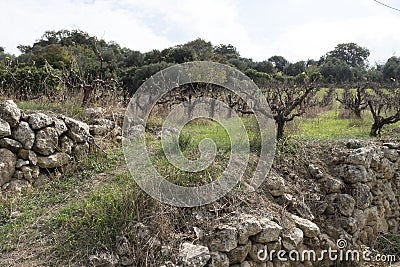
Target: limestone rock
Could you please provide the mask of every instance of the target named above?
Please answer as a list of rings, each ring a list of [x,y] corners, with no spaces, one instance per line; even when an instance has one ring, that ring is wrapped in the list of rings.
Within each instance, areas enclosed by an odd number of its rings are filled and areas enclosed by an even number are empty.
[[[12,179],[11,181],[5,184],[0,188],[3,190],[9,192],[13,194],[20,194],[20,193],[28,190],[32,187],[30,183],[28,181],[24,180],[22,180]]]
[[[240,263],[244,261],[249,252],[251,248],[251,241],[248,241],[246,245],[240,245],[228,252],[229,263],[231,264]]]
[[[53,118],[54,123],[54,127],[58,134],[60,136],[66,132],[68,131],[68,129],[64,121],[58,118]]]
[[[21,117],[21,112],[20,110],[14,102],[13,100],[7,100],[0,103],[0,118],[7,122],[9,124],[11,128],[13,128],[18,125],[19,121]]]
[[[21,169],[25,180],[32,182],[37,179],[40,173],[40,170],[38,166],[23,166]]]
[[[16,157],[10,150],[4,148],[0,148],[0,158],[2,159],[0,162],[0,186],[4,185],[5,183],[9,182],[14,173],[17,158]]]
[[[338,219],[339,222],[341,227],[347,232],[350,234],[354,234],[354,233],[358,228],[357,222],[354,218],[350,217],[342,217]]]
[[[228,256],[224,253],[220,252],[212,252],[210,253],[211,257],[209,264],[208,263],[207,267],[229,267],[229,260]]]
[[[35,134],[33,130],[32,130],[27,122],[22,121],[14,132],[13,137],[23,145],[24,149],[26,149],[28,150],[32,148],[34,144],[35,138]]]
[[[371,204],[371,195],[369,186],[365,184],[361,183],[357,183],[350,186],[348,190],[349,195],[350,195],[354,198],[356,207],[360,209],[364,209],[370,206]]]
[[[31,150],[21,149],[19,152],[18,156],[22,159],[24,160],[28,160],[31,165],[36,165],[37,163],[37,156],[35,152]]]
[[[262,230],[260,233],[255,236],[254,241],[260,243],[266,243],[279,240],[279,235],[280,235],[283,228],[281,226],[274,222],[266,218],[262,218],[261,220],[260,218],[260,223]]]
[[[58,144],[58,136],[57,131],[53,128],[51,127],[47,127],[37,132],[35,142],[33,148],[34,151],[43,155],[46,156],[50,155],[55,151]]]
[[[85,123],[68,117],[64,117],[64,121],[68,128],[67,134],[73,141],[78,142],[86,142],[90,136],[89,130],[89,126]]]
[[[385,143],[384,143],[381,145],[388,147],[390,149],[400,149],[400,141],[399,143],[387,142]]]
[[[11,129],[9,123],[4,120],[0,118],[0,138],[10,136],[11,134]]]
[[[274,174],[271,173],[266,182],[267,189],[268,189],[272,196],[277,197],[282,196],[285,192],[285,182],[283,178],[281,176]]]
[[[250,215],[242,215],[242,216],[239,223],[237,228],[238,232],[238,244],[246,244],[248,240],[249,237],[258,234],[262,229],[258,219]]]
[[[321,187],[325,192],[329,194],[332,193],[337,193],[341,191],[344,187],[344,183],[339,179],[338,179],[331,177],[326,177],[318,181],[320,182]]]
[[[93,135],[106,135],[106,134],[111,132],[115,127],[115,123],[113,121],[106,119],[96,119],[92,122],[94,123],[88,127],[90,127],[90,133]]]
[[[351,165],[362,165],[368,168],[370,167],[372,160],[375,155],[377,151],[377,148],[373,146],[367,146],[369,147],[365,147],[354,150],[347,156],[346,162]]]
[[[349,217],[352,215],[355,206],[355,202],[354,198],[347,194],[338,194],[335,199],[335,203],[338,211],[343,215]]]
[[[237,246],[237,229],[234,227],[227,225],[221,225],[216,227],[213,231],[212,235],[212,239],[209,246],[213,251],[229,252]]]
[[[72,149],[74,145],[74,144],[73,140],[68,137],[69,136],[64,135],[60,137],[59,140],[61,151],[67,153],[67,154],[71,154],[72,153]]]
[[[22,144],[19,142],[15,140],[8,138],[4,138],[0,139],[0,148],[5,148],[12,151],[12,152],[17,153],[22,149]]]
[[[97,108],[87,108],[82,111],[82,115],[87,119],[90,120],[92,119],[102,117],[100,116],[104,113],[104,109],[100,107],[95,107]]]
[[[312,177],[316,179],[320,179],[324,177],[324,176],[323,172],[319,169],[319,167],[313,164],[310,164],[308,167],[308,169]]]
[[[320,234],[320,230],[318,226],[314,223],[309,220],[305,219],[295,215],[293,215],[291,216],[295,223],[297,227],[303,231],[304,235],[305,236],[311,238],[318,236]]]
[[[392,162],[396,162],[400,157],[400,155],[398,151],[394,149],[390,149],[387,147],[385,147],[383,151],[384,155],[384,157],[388,159],[388,160]]]
[[[41,113],[32,113],[34,114],[30,114],[28,122],[30,126],[33,130],[38,130],[51,125],[53,122],[52,118],[45,114]]]
[[[184,243],[183,243],[179,251],[179,255],[178,256],[180,260],[180,261],[184,267],[202,267],[206,265],[211,256],[210,255],[209,250],[206,246],[196,245],[186,242]]]
[[[359,140],[351,139],[347,141],[346,146],[347,148],[352,149],[356,149],[362,147],[361,142]]]
[[[68,163],[71,159],[71,157],[67,154],[63,152],[60,152],[56,153],[46,157],[39,157],[37,158],[38,162],[37,163],[39,167],[44,168],[53,168],[60,167]]]
[[[19,169],[23,166],[28,165],[29,165],[29,161],[28,160],[18,159],[16,163],[16,168]]]
[[[286,229],[286,230],[282,232],[282,246],[286,249],[290,251],[290,250],[294,250],[299,247],[303,240],[303,232],[301,229],[297,228],[293,228],[289,229]]]
[[[367,172],[365,167],[361,165],[354,165],[344,164],[336,167],[334,171],[347,183],[367,182],[368,180]]]

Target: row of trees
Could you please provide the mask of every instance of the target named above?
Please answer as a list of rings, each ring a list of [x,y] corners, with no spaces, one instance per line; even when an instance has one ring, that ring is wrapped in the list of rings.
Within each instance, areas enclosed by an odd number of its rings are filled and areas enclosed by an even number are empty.
[[[184,44],[160,50],[154,50],[144,53],[121,47],[116,42],[107,42],[79,30],[62,30],[60,31],[48,31],[32,45],[19,45],[20,55],[16,56],[5,53],[4,49],[0,48],[0,91],[7,96],[25,100],[43,96],[48,97],[50,101],[83,92],[82,104],[86,105],[107,95],[127,100],[147,78],[162,69],[174,64],[198,60],[214,61],[231,65],[242,71],[263,89],[273,111],[278,127],[278,138],[282,137],[285,123],[304,113],[308,107],[315,105],[325,105],[334,94],[330,92],[321,102],[315,99],[316,92],[323,87],[340,87],[345,88],[344,96],[337,97],[344,107],[353,111],[356,116],[361,116],[362,110],[369,109],[374,117],[377,130],[371,130],[372,135],[378,134],[383,124],[399,121],[399,114],[395,112],[399,106],[397,86],[400,76],[400,57],[390,57],[384,65],[368,66],[369,50],[354,43],[340,44],[317,60],[308,60],[291,63],[282,56],[273,56],[263,61],[256,62],[249,58],[241,57],[235,46],[222,44],[215,46],[201,38]],[[390,113],[395,117],[384,116]]]

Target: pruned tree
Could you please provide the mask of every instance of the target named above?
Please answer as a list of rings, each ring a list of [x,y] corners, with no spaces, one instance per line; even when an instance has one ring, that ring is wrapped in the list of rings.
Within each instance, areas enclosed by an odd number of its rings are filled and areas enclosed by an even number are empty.
[[[264,90],[265,95],[274,117],[277,127],[277,133],[276,135],[278,140],[282,138],[284,134],[284,130],[286,123],[291,121],[295,118],[300,116],[305,113],[308,108],[317,104],[315,97],[315,95],[318,90],[316,81],[310,81],[306,75],[301,75],[303,79],[299,81],[300,80],[287,79],[281,82],[276,81],[272,81]]]
[[[351,86],[345,86],[343,93],[343,94],[340,98],[338,94],[336,94],[336,100],[346,109],[351,111],[357,118],[361,118],[363,110],[367,109],[368,105],[368,104],[365,97],[365,89],[367,88],[368,84],[369,83],[361,83],[361,82],[356,85],[356,89],[352,90]]]
[[[389,124],[393,124],[400,121],[400,88],[396,87],[387,89],[376,85],[372,88],[372,92],[366,96],[367,100],[368,106],[372,114],[374,121],[370,131],[370,136],[380,136],[383,126]]]

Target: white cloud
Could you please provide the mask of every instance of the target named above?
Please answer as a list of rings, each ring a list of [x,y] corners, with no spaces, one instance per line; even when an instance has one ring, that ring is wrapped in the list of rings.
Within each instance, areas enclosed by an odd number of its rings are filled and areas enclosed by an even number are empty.
[[[31,44],[47,30],[72,29],[80,29],[108,41],[112,40],[123,46],[144,52],[153,49],[161,49],[192,40],[199,37],[211,42],[216,45],[222,43],[235,45],[242,55],[257,60],[264,60],[274,55],[282,55],[291,61],[304,60],[311,58],[317,59],[340,43],[347,42],[354,42],[371,49],[371,62],[383,61],[395,53],[399,57],[400,41],[400,14],[376,4],[374,1],[356,0],[352,1],[340,0],[328,2],[324,1],[298,0],[265,1],[225,0],[216,1],[210,0],[197,1],[163,0],[80,1],[76,0],[66,1],[53,1],[49,0],[29,1],[25,0],[15,1],[0,0],[0,10],[7,10],[0,17],[0,23],[7,26],[0,27],[0,46],[5,46],[7,51],[16,53],[18,44]],[[395,1],[387,0],[389,4],[396,5]]]

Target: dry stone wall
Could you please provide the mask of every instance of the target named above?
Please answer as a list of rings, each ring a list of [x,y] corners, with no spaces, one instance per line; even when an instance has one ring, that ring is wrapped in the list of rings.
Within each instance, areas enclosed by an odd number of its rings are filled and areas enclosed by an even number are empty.
[[[35,184],[40,180],[40,176],[48,172],[49,170],[63,166],[70,162],[74,157],[88,152],[92,138],[89,125],[83,122],[61,115],[50,115],[39,112],[27,114],[20,110],[12,100],[6,100],[0,104],[0,187],[4,190],[19,191],[24,187],[28,187]]]
[[[363,146],[360,142],[351,140],[346,145],[333,151],[331,157],[318,161],[318,164],[309,164],[306,177],[302,177],[304,183],[313,185],[314,191],[308,192],[316,196],[314,203],[305,203],[287,187],[291,181],[282,175],[272,172],[266,183],[267,192],[273,201],[286,207],[285,215],[292,224],[282,225],[276,215],[262,217],[245,214],[234,215],[228,224],[216,224],[212,231],[204,232],[200,229],[196,229],[198,240],[194,243],[183,243],[180,249],[177,263],[167,262],[165,266],[249,267],[284,266],[365,266],[359,261],[350,261],[334,262],[326,256],[322,261],[304,260],[288,261],[289,251],[297,251],[300,255],[304,251],[315,251],[319,256],[322,250],[338,250],[338,241],[346,243],[345,249],[361,251],[363,245],[372,247],[379,234],[390,233],[400,234],[400,143],[368,143]],[[276,252],[262,262],[258,256],[266,256],[259,251],[272,251]],[[285,251],[284,261],[278,259],[277,251]],[[290,173],[287,175],[297,179],[296,174]],[[291,254],[295,259],[297,254]]]

